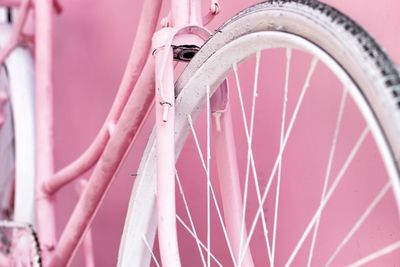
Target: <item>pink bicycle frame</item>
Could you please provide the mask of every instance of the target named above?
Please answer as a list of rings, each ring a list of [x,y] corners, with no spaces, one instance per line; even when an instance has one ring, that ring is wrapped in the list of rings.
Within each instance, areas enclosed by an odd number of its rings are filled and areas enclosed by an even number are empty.
[[[136,134],[139,130],[151,106],[154,95],[154,71],[153,60],[149,58],[144,69],[143,66],[150,48],[150,37],[155,28],[161,5],[161,0],[153,0],[145,2],[139,25],[143,25],[144,31],[142,36],[138,35],[134,42],[131,55],[117,96],[110,113],[103,127],[95,141],[86,153],[74,163],[53,177],[52,156],[52,132],[51,123],[52,119],[51,52],[51,19],[52,15],[51,4],[49,0],[40,0],[35,3],[37,36],[36,57],[38,69],[37,88],[38,109],[37,114],[37,143],[38,147],[47,146],[46,153],[41,152],[37,164],[38,186],[37,190],[38,202],[38,232],[43,249],[44,266],[66,266],[72,257],[88,228],[115,174]],[[54,200],[52,194],[63,185],[76,178],[91,167],[97,160],[98,162],[88,183],[72,215],[57,244],[55,240],[55,232],[54,221],[49,222],[49,218],[54,218]],[[139,80],[137,70],[143,70]]]
[[[105,131],[109,136],[105,142],[104,151],[100,148],[95,149],[95,151],[102,151],[101,155],[89,181],[57,245],[56,250],[52,254],[49,266],[65,266],[72,257],[89,226],[110,184],[112,179],[141,126],[153,101],[154,95],[154,62],[152,58],[149,58],[133,90],[132,89],[132,80],[121,84],[126,88],[121,91],[127,92],[119,99],[121,103],[116,103],[119,108],[115,108],[115,118],[110,122],[116,126],[110,131]],[[151,18],[149,31],[154,30],[162,1],[155,0],[153,1],[146,1],[141,18],[141,22],[146,19]],[[141,51],[137,50],[135,46],[131,51],[136,51],[137,55],[142,55],[146,56],[149,52],[150,43]],[[119,110],[123,102],[127,102],[121,111]],[[132,77],[130,72],[123,76]],[[110,129],[108,120],[107,126],[103,128]],[[96,158],[93,152],[92,158]],[[133,70],[128,67],[128,71]],[[130,60],[134,58],[131,55]],[[128,65],[132,66],[130,61]]]
[[[52,88],[52,23],[53,7],[60,8],[53,0],[34,0],[36,40],[36,108],[37,183],[37,225],[45,266],[66,266],[87,232],[92,221],[112,180],[148,113],[155,95],[158,160],[158,216],[160,247],[163,266],[180,266],[180,262],[176,237],[175,200],[174,103],[172,43],[200,45],[208,35],[202,27],[202,20],[199,0],[171,0],[171,27],[160,30],[155,36],[153,45],[155,58],[149,57],[151,35],[155,30],[156,24],[161,6],[161,0],[145,0],[139,24],[142,34],[136,36],[125,72],[117,95],[106,121],[93,143],[79,159],[55,174],[53,165]],[[227,199],[236,198],[234,205],[224,203],[226,221],[238,221],[241,215],[241,197],[238,180],[235,151],[228,150],[234,146],[229,111],[224,111],[218,122],[221,127],[215,132],[216,146],[221,151],[215,155],[217,161],[224,162],[228,158],[227,163],[218,170],[220,179],[232,189],[225,192]],[[54,193],[66,184],[80,176],[96,164],[94,170],[57,244],[56,240],[54,216]],[[241,235],[233,230],[237,227],[228,226],[229,238],[234,245],[236,257],[239,258],[238,241]],[[30,0],[0,0],[0,5],[11,6],[21,6]],[[218,14],[218,2],[212,1],[210,14]],[[22,19],[15,28],[16,35],[20,33],[25,19],[21,15]],[[226,98],[217,94],[214,99],[217,104],[226,102]],[[14,41],[0,59],[4,59],[18,42]],[[245,262],[246,266],[252,266],[252,259],[246,256]],[[88,249],[90,245],[90,239],[85,242]],[[92,262],[90,258],[91,253],[87,253],[89,257],[86,262]],[[208,22],[210,15],[204,18]]]

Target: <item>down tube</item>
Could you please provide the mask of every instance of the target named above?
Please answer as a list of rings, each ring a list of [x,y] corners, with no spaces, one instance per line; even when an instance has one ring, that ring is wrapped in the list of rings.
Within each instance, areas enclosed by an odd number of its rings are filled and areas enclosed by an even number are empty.
[[[141,128],[154,98],[154,62],[152,58],[149,58],[135,88],[132,92],[126,105],[106,147],[93,172],[61,236],[51,259],[50,267],[68,266],[82,238],[88,229],[109,188],[114,177],[119,167],[125,158],[126,154]],[[134,114],[138,115],[136,118]]]

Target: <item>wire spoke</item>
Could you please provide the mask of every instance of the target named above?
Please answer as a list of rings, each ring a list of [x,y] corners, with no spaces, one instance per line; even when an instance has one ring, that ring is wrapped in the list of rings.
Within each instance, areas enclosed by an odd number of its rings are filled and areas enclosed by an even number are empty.
[[[210,181],[210,189],[211,195],[213,199],[214,204],[217,211],[219,221],[223,231],[225,240],[227,244],[230,255],[234,264],[234,266],[236,266],[236,262],[232,248],[228,237],[227,230],[223,221],[222,215],[215,194],[212,183]],[[206,174],[208,174],[208,172],[201,149],[197,136],[196,132],[194,128],[192,119],[190,115],[188,115],[188,120],[196,145],[200,159],[202,163],[202,165]]]
[[[207,176],[208,174],[208,170],[205,162],[204,159],[199,142],[197,136],[196,132],[194,128],[192,119],[190,114],[188,114],[188,121],[194,138],[197,150],[202,164],[204,170]]]
[[[210,184],[211,186],[210,179],[210,157],[211,159],[210,152],[210,88],[208,85],[206,90],[207,100],[207,249],[208,247],[207,254],[207,266],[210,267],[211,265],[210,258],[211,242],[211,238],[210,234],[211,230],[210,223],[211,216],[210,211]]]
[[[364,265],[372,261],[391,253],[395,251],[400,249],[400,241],[398,241],[396,242],[365,257],[347,266],[350,267],[356,267]]]
[[[280,145],[281,148],[283,145],[283,141],[285,129],[286,110],[287,106],[288,96],[289,76],[290,72],[290,67],[292,52],[290,48],[287,48],[286,53],[286,66],[285,83],[284,88],[283,107],[281,121]],[[275,253],[276,241],[277,229],[278,215],[279,203],[280,187],[281,179],[282,163],[282,159],[280,159],[278,167],[278,173],[276,189],[275,207],[274,216],[273,236],[272,245],[272,267],[274,266],[275,262]]]
[[[155,256],[152,249],[148,243],[145,237],[146,236],[142,236],[142,238],[146,246],[150,252],[151,254],[151,256],[157,267],[160,267],[160,265]]]
[[[282,147],[281,147],[276,159],[267,185],[264,191],[262,198],[262,204],[263,206],[275,176],[277,169],[279,163],[282,157],[283,152],[286,146],[288,140],[292,131],[294,125],[299,111],[306,92],[309,87],[310,80],[313,73],[316,67],[318,60],[315,56],[310,65],[305,83],[304,84],[301,93],[299,97],[294,111],[289,124]],[[260,206],[257,211],[252,223],[250,230],[249,235],[245,243],[244,248],[245,250],[249,245],[250,241],[255,229],[256,224],[261,214],[262,210],[262,206]],[[239,266],[243,259],[243,255],[239,261]]]
[[[340,104],[340,106],[336,121],[336,125],[332,142],[329,155],[325,176],[323,188],[321,196],[320,205],[325,197],[329,182],[330,179],[332,166],[336,150],[337,142],[340,131],[345,107],[348,94],[346,89],[343,89],[343,92]],[[311,265],[313,255],[317,236],[319,228],[320,221],[321,215],[322,217],[322,213],[317,217],[317,221],[315,225],[311,243],[307,266],[310,267]]]
[[[242,215],[241,231],[240,236],[239,255],[246,255],[248,249],[242,250],[243,246],[243,240],[245,237],[245,217],[247,204],[249,176],[250,168],[251,163],[252,172],[256,189],[257,197],[260,206],[262,205],[259,185],[258,180],[258,176],[256,170],[252,149],[252,139],[254,126],[255,108],[257,94],[258,84],[259,69],[261,56],[261,52],[259,50],[256,54],[256,65],[254,81],[253,92],[252,106],[250,124],[250,130],[248,129],[248,125],[246,117],[246,113],[244,107],[241,87],[238,72],[237,64],[234,64],[233,67],[237,88],[241,109],[243,122],[248,146],[246,167],[244,195]],[[268,232],[267,228],[263,208],[261,214],[263,231],[266,243],[269,260],[272,263],[272,258],[270,246],[268,236]]]
[[[209,254],[210,254],[210,258],[214,260],[218,265],[219,266],[223,267],[223,266],[217,259],[208,249],[197,237],[190,229],[184,221],[177,215],[176,216],[177,220],[181,223],[182,226],[186,229],[189,234],[191,234],[194,239],[196,239],[196,243],[197,241],[203,249]]]
[[[318,208],[300,239],[295,248],[292,252],[286,264],[285,265],[286,267],[291,265],[294,259],[305,240],[309,234],[317,219],[335,191],[338,185],[341,181],[348,168],[353,161],[353,160],[360,148],[366,138],[370,128],[366,127],[358,139],[341,169],[339,173],[336,177],[330,189],[326,195],[322,202]]]
[[[180,179],[177,172],[175,172],[175,174],[178,185],[185,207],[186,212],[188,216],[190,223],[192,232],[195,239],[197,243],[197,245],[201,258],[204,267],[205,266],[206,266],[205,258],[204,257],[203,252],[201,249],[199,239],[194,225],[189,207],[187,203],[186,197],[183,189],[181,183]]]
[[[239,251],[239,256],[242,252],[242,245],[245,233],[245,218],[247,203],[248,190],[249,180],[250,165],[250,161],[251,155],[250,157],[251,146],[247,139],[248,146],[247,157],[244,188],[243,201],[242,218],[240,234]],[[246,115],[245,113],[240,82],[238,74],[238,69],[236,64],[234,64],[233,67],[235,78],[240,104],[242,114],[242,118],[244,123],[244,127],[246,136],[248,132]],[[250,142],[252,141],[251,139]]]
[[[389,190],[391,186],[390,180],[382,189],[373,200],[369,205],[365,211],[356,222],[354,225],[345,237],[341,242],[332,255],[328,260],[326,264],[327,267],[331,265],[335,258],[343,248],[358,230],[362,225],[375,208],[380,202]]]

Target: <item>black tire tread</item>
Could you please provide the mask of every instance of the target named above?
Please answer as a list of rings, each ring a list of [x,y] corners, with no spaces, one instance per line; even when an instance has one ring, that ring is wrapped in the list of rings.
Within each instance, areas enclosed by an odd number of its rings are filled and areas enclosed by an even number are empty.
[[[376,66],[379,70],[382,77],[384,87],[390,90],[398,109],[400,109],[400,75],[395,65],[388,55],[384,50],[369,33],[365,30],[356,22],[335,8],[321,2],[314,0],[269,0],[250,7],[239,13],[221,27],[217,32],[222,30],[224,26],[250,13],[260,11],[260,9],[266,9],[284,7],[289,7],[295,9],[309,10],[311,12],[317,12],[317,16],[324,16],[330,20],[331,22],[340,27],[348,34],[357,41],[360,49],[364,51],[366,58],[373,61]]]

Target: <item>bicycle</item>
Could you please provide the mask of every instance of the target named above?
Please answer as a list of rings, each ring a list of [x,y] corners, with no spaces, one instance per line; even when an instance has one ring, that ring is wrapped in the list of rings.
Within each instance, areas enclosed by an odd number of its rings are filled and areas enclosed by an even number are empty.
[[[3,58],[10,54],[6,64],[10,81],[15,70],[9,62],[28,12],[34,4],[36,15],[36,124],[36,143],[41,145],[40,153],[36,149],[36,201],[29,201],[29,207],[18,205],[26,195],[20,192],[33,192],[34,184],[29,188],[17,175],[15,188],[16,202],[5,205],[11,210],[8,218],[17,222],[2,221],[2,227],[25,229],[11,233],[11,244],[6,246],[1,263],[6,266],[17,260],[24,265],[66,266],[86,233],[84,244],[88,265],[92,264],[90,235],[88,228],[106,191],[154,102],[156,111],[156,129],[149,140],[133,189],[120,249],[118,266],[141,266],[158,265],[158,252],[164,266],[234,266],[352,264],[358,266],[371,262],[382,265],[399,261],[398,220],[400,191],[399,176],[400,134],[399,117],[400,77],[389,58],[366,32],[354,22],[336,10],[321,3],[309,0],[273,0],[253,6],[234,17],[212,35],[200,25],[201,16],[197,1],[172,1],[171,15],[156,34],[150,50],[150,40],[156,27],[161,1],[145,1],[140,24],[143,32],[135,43],[118,94],[104,125],[91,147],[75,162],[53,175],[51,155],[51,76],[51,13],[61,8],[55,1],[1,1],[6,6],[20,6],[20,12],[9,44],[3,52]],[[53,194],[96,164],[94,170],[59,241],[55,241]],[[190,173],[177,171],[186,161],[174,163],[184,146],[199,152],[199,166],[191,165]],[[335,128],[330,128],[321,120],[317,126],[306,124],[306,117],[315,118],[315,111],[332,120]],[[174,85],[174,59],[189,63]],[[275,66],[267,68],[271,79],[259,75],[266,58],[272,60]],[[277,226],[282,219],[297,222],[278,235]],[[316,91],[313,82],[320,87],[327,87],[326,81],[344,90]],[[17,102],[25,97],[11,97],[15,123],[20,121],[16,115]],[[239,80],[242,68],[254,70],[254,76]],[[377,162],[379,157],[382,164],[365,172],[363,163]],[[219,5],[213,1],[207,20],[218,13]],[[347,215],[330,228],[326,221],[343,214]],[[282,89],[268,91],[259,86],[263,82]],[[322,237],[335,243],[315,246]],[[26,231],[32,239],[33,249],[27,248]],[[200,200],[207,203],[195,211],[192,207]],[[302,119],[307,127],[295,128],[296,121]],[[261,118],[276,128],[256,124]],[[313,154],[309,147],[320,148],[325,141],[327,146]],[[289,90],[292,80],[299,82],[300,87]],[[297,155],[304,151],[310,152],[300,162]],[[15,137],[18,144],[20,130],[15,126]],[[354,174],[351,181],[343,180],[349,172]],[[375,178],[388,172],[389,180]],[[325,155],[326,163],[318,165],[321,155]],[[245,86],[250,88],[250,96],[242,93]],[[271,189],[276,194],[265,202]],[[323,81],[315,79],[314,73],[322,75]],[[261,165],[260,154],[264,155],[265,165]],[[190,198],[184,193],[192,186]],[[257,99],[263,99],[265,104],[260,107]],[[9,124],[7,135],[14,134]],[[337,195],[336,204],[332,204],[331,198]],[[35,204],[37,219],[32,218]],[[207,178],[197,178],[202,171]],[[199,188],[206,191],[195,196]],[[383,201],[385,206],[376,212]],[[282,84],[274,81],[282,77]],[[206,132],[201,140],[199,132]],[[22,155],[16,146],[16,155]],[[149,50],[154,54],[147,59]],[[310,244],[303,246],[308,237]],[[219,186],[214,183],[218,175]],[[295,66],[296,74],[290,71]],[[344,113],[350,116],[347,122]]]

